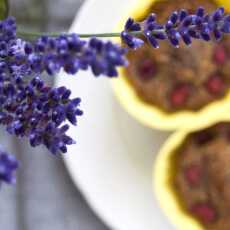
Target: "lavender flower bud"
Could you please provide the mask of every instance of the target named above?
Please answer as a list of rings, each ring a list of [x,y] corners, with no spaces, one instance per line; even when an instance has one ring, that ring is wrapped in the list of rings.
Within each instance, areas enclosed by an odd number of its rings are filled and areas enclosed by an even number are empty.
[[[183,9],[179,11],[179,21],[181,22],[182,21],[186,18],[188,14],[187,10]]]
[[[177,13],[176,11],[172,13],[169,19],[169,21],[171,21],[174,26],[177,22],[178,18],[178,11]]]
[[[124,30],[121,34],[122,41],[130,48],[132,49],[136,49],[140,47],[144,44],[144,41],[141,39],[135,37],[129,34],[129,33],[125,31]]]
[[[3,183],[11,184],[15,184],[16,182],[15,172],[19,165],[19,164],[14,155],[12,155],[6,152],[1,148],[0,151],[0,183],[5,182]]]
[[[155,48],[159,48],[159,44],[157,40],[155,38],[150,31],[146,31],[148,32],[145,32],[145,36],[146,36],[150,44]]]
[[[198,7],[195,14],[199,17],[203,18],[201,17],[203,17],[205,13],[205,9],[202,7]]]
[[[141,29],[141,28],[140,24],[133,22],[135,21],[131,18],[129,18],[126,23],[125,26],[125,30],[128,31],[140,31]]]
[[[130,34],[130,32],[134,32],[141,31],[141,27],[140,23],[135,22],[134,19],[130,18],[126,21],[124,29],[125,30],[121,32],[121,38],[124,43],[130,48],[132,49],[136,49],[140,47],[144,44],[144,41],[141,39],[134,36]],[[154,15],[150,15],[147,20],[147,21],[152,22],[155,20],[154,17]]]
[[[222,23],[221,32],[226,33],[230,33],[230,15],[229,15],[225,17],[224,18]]]
[[[156,21],[156,14],[152,13],[147,17],[146,25],[147,24],[148,24],[152,23]],[[141,28],[140,27],[140,29],[141,29]]]

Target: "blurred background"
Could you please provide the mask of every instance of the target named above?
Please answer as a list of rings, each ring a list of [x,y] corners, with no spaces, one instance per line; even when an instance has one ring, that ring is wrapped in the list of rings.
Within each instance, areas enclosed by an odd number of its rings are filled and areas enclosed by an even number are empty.
[[[6,149],[16,154],[21,163],[21,168],[18,172],[17,177],[18,181],[16,187],[6,186],[2,187],[0,193],[0,223],[1,229],[10,230],[104,230],[108,229],[96,216],[87,205],[83,198],[70,179],[62,159],[53,157],[43,148],[32,149],[27,142],[9,137],[1,128],[0,132],[1,142]],[[17,18],[17,23],[21,28],[42,31],[67,31],[79,9],[85,0],[10,0],[11,9],[10,13]],[[52,84],[53,78],[46,78]]]

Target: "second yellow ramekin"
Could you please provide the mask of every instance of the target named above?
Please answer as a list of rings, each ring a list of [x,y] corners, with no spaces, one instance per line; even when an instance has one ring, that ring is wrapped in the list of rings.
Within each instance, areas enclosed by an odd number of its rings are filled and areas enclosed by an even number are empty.
[[[182,205],[173,185],[173,176],[175,173],[176,167],[175,169],[174,161],[177,150],[180,147],[191,132],[187,130],[181,130],[174,133],[166,142],[163,146],[158,155],[153,167],[153,186],[154,192],[159,204],[163,211],[169,219],[175,226],[179,230],[206,230],[197,220],[184,210]],[[223,114],[214,122],[208,124],[204,124],[197,130],[193,130],[196,131],[201,130],[212,126],[219,122],[230,122],[230,109]]]

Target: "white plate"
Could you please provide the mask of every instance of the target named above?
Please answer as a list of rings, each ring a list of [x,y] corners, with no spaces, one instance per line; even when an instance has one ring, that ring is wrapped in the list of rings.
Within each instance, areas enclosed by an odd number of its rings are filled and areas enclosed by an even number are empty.
[[[78,96],[82,98],[82,108],[84,111],[84,116],[79,119],[79,126],[70,130],[70,134],[77,140],[77,144],[69,148],[69,151],[65,158],[66,165],[74,182],[84,195],[89,204],[94,210],[112,229],[127,230],[152,230],[150,229],[162,230],[173,229],[161,212],[154,197],[152,190],[152,165],[159,148],[169,134],[151,130],[142,126],[135,121],[120,108],[113,95],[109,79],[102,77],[96,80],[90,72],[81,72],[72,77],[61,74],[58,78],[57,85],[65,85],[72,89],[74,98]],[[132,7],[136,0],[89,0],[84,5],[75,20],[72,27],[72,31],[79,33],[94,32],[110,32],[128,8]]]

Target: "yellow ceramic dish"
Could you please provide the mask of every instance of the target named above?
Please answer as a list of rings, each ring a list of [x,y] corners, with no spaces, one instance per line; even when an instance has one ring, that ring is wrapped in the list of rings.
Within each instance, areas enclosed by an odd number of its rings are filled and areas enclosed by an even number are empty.
[[[113,80],[113,86],[115,94],[121,104],[129,114],[135,118],[144,125],[153,128],[164,130],[173,130],[182,128],[191,129],[195,127],[200,127],[204,122],[207,123],[215,118],[216,116],[224,111],[226,103],[230,98],[230,90],[228,95],[224,98],[209,104],[202,109],[197,112],[191,111],[186,111],[178,112],[170,114],[166,113],[156,106],[146,103],[139,97],[137,95],[134,88],[131,85],[126,78],[124,69],[122,67],[119,72],[119,78]],[[125,23],[125,22],[130,15],[134,18],[139,18],[147,13],[149,7],[157,0],[137,0],[136,6],[134,6],[134,10],[125,17],[120,26],[115,31],[120,31]],[[230,0],[215,0],[219,5],[224,6],[227,11],[230,11]]]
[[[175,225],[178,230],[204,230],[204,227],[194,218],[184,211],[174,190],[172,186],[172,177],[175,171],[173,160],[177,149],[181,146],[185,139],[191,132],[187,130],[182,130],[173,134],[166,142],[162,148],[156,160],[153,172],[153,183],[155,194],[163,211],[174,225]],[[208,125],[204,124],[199,130],[207,128],[221,121],[230,121],[230,110],[223,114],[214,122],[212,122]]]

